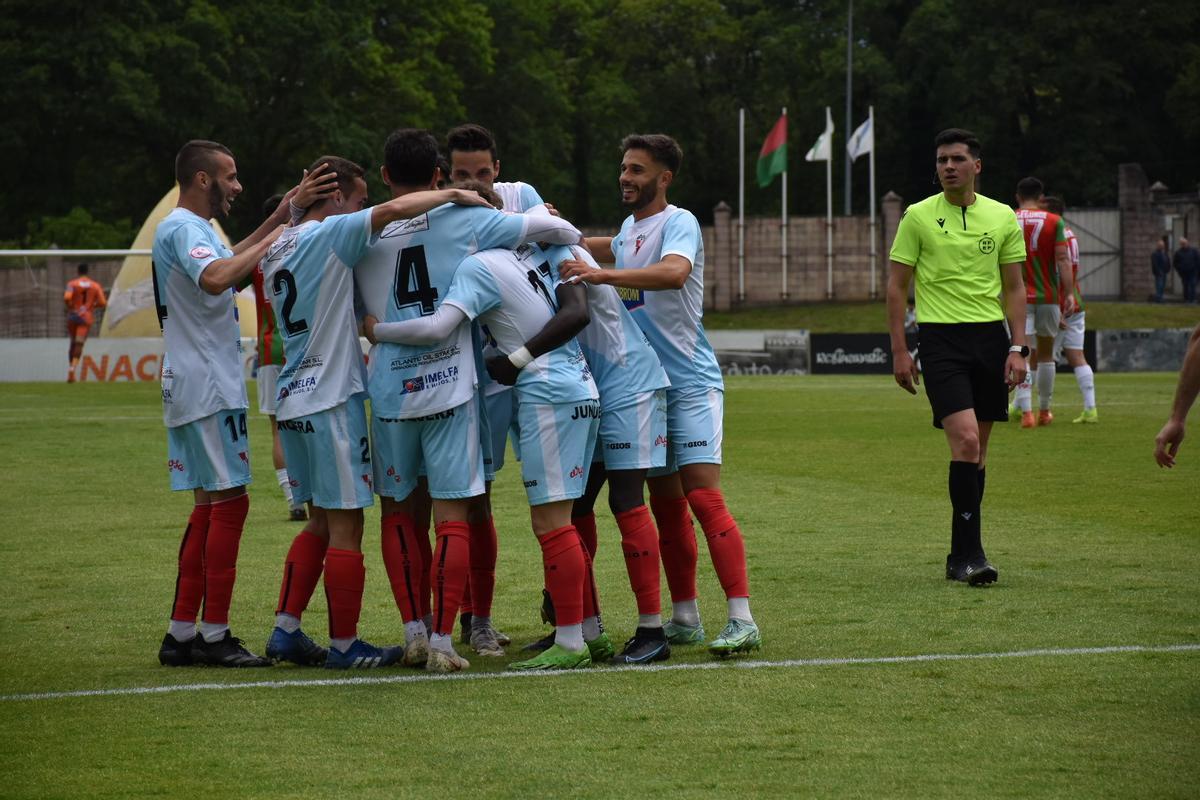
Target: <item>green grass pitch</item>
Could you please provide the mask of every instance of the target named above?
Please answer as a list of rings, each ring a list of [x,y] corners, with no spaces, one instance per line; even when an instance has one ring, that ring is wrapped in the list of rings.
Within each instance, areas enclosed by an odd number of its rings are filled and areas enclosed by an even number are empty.
[[[677,648],[669,670],[646,673],[603,669],[557,676],[505,677],[503,660],[472,657],[471,673],[496,679],[428,680],[402,668],[365,673],[363,683],[27,699],[27,693],[343,678],[343,674],[283,667],[242,672],[160,668],[155,658],[170,606],[176,551],[191,497],[168,492],[158,390],[154,385],[6,385],[0,388],[0,797],[423,797],[806,796],[1195,797],[1200,781],[1200,650],[1073,651],[1142,644],[1153,648],[1200,644],[1200,426],[1184,444],[1177,469],[1163,472],[1152,463],[1152,441],[1170,406],[1174,375],[1101,375],[1097,376],[1101,425],[1070,425],[1080,400],[1069,374],[1058,378],[1058,422],[1045,430],[999,425],[992,439],[983,516],[985,542],[1001,578],[992,589],[971,589],[941,577],[948,538],[947,450],[922,397],[908,397],[887,377],[730,378],[727,388],[724,489],[747,540],[754,613],[765,635],[760,667],[710,666],[703,650]],[[283,557],[294,531],[272,477],[266,419],[250,415],[256,473],[234,598],[232,628],[260,653],[270,628]],[[540,560],[515,469],[510,463],[495,485],[500,557],[494,619],[520,643],[538,636]],[[611,517],[600,513],[599,582],[607,625],[618,645],[630,632],[634,611]],[[378,508],[367,512],[367,586],[361,633],[380,644],[403,640],[378,551]],[[701,543],[701,609],[711,634],[723,623],[724,602]],[[937,654],[1002,654],[1061,648],[1065,653],[953,660],[829,663],[813,661]],[[323,640],[326,614],[319,589],[304,627]]]

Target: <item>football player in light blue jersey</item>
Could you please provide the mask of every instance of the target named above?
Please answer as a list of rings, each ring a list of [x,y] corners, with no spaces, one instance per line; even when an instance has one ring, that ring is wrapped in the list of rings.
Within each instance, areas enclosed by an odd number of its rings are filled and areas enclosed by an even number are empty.
[[[723,435],[723,386],[720,370],[702,325],[704,252],[698,224],[691,213],[669,204],[666,193],[681,165],[683,151],[669,135],[632,135],[623,140],[619,183],[622,202],[631,212],[617,237],[588,240],[589,250],[596,259],[615,264],[616,269],[595,270],[581,261],[564,261],[562,277],[615,286],[661,359],[671,381],[667,396],[669,454],[667,468],[650,472],[651,507],[659,527],[661,556],[673,600],[672,620],[664,627],[672,643],[699,643],[705,638],[696,600],[697,546],[689,507],[701,521],[715,570],[727,597],[729,621],[708,649],[718,657],[760,648],[762,638],[750,612],[745,548],[741,533],[727,507],[720,486],[721,443]]]
[[[516,386],[521,420],[522,474],[531,509],[532,526],[541,546],[547,583],[557,611],[556,644],[535,658],[512,665],[517,669],[575,669],[612,656],[615,649],[602,629],[590,560],[571,521],[571,507],[584,490],[600,417],[598,393],[574,335],[588,323],[586,292],[581,285],[559,286],[553,297],[539,275],[550,270],[541,249],[527,244],[515,250],[484,250],[462,261],[444,302],[432,317],[374,326],[371,335],[381,340],[428,343],[444,339],[450,331],[477,319],[487,325],[502,352],[488,360],[488,368],[501,383]]]
[[[367,188],[360,165],[331,155],[318,160],[313,169],[327,163],[337,175],[338,188],[333,196],[310,207],[297,226],[286,231],[271,247],[262,263],[264,283],[274,294],[272,306],[283,339],[286,365],[277,380],[277,422],[298,500],[312,501],[312,518],[294,542],[285,567],[275,628],[268,644],[268,656],[304,664],[324,663],[327,668],[369,668],[389,665],[402,657],[402,648],[378,648],[357,638],[365,575],[361,545],[364,507],[372,504],[372,474],[365,408],[365,375],[354,314],[351,270],[361,261],[374,236],[389,223],[419,214],[448,202],[487,205],[477,193],[449,190],[414,193],[365,210]],[[327,656],[300,630],[300,617],[316,585],[316,557],[321,550],[329,611],[331,646]]]
[[[169,627],[158,652],[160,663],[171,666],[205,664],[227,667],[268,666],[270,661],[250,653],[229,630],[228,617],[240,540],[249,505],[245,487],[250,481],[246,420],[247,399],[242,372],[240,335],[233,289],[247,277],[287,222],[288,202],[282,202],[255,232],[230,250],[222,242],[208,220],[225,216],[242,189],[230,149],[216,142],[195,139],[183,145],[175,160],[175,176],[180,188],[178,204],[157,227],[153,246],[152,280],[156,309],[165,342],[162,376],[163,417],[168,430],[168,466],[173,490],[193,490],[194,504],[179,550],[178,571]],[[199,635],[195,621],[203,604]],[[302,188],[298,186],[286,195],[289,200]]]
[[[507,439],[511,438],[519,460],[519,431],[516,412],[517,396],[512,388],[491,380],[484,370],[479,376],[485,439],[485,494],[471,503],[468,513],[471,548],[470,580],[464,596],[461,617],[462,641],[471,644],[473,651],[486,655],[503,655],[503,646],[509,643],[508,638],[491,625],[491,608],[494,591],[498,541],[490,502],[491,482],[504,465]],[[546,207],[536,190],[524,182],[497,182],[500,166],[495,140],[490,131],[480,125],[469,123],[452,128],[446,135],[446,148],[449,156],[447,175],[458,184],[472,181],[498,195],[497,207],[509,212],[525,212]],[[494,340],[484,327],[480,334],[484,344],[483,355],[495,353]]]
[[[669,659],[670,651],[661,620],[659,536],[643,495],[648,469],[665,467],[667,446],[666,390],[670,383],[658,357],[612,286],[585,283],[591,322],[575,336],[591,368],[598,387],[602,411],[599,436],[586,491],[573,505],[572,520],[594,560],[596,544],[594,503],[607,478],[609,485],[608,504],[617,522],[630,583],[637,601],[638,613],[637,630],[613,662],[623,664],[644,664]],[[559,266],[564,261],[576,259],[600,269],[585,248],[554,247],[546,251],[547,264],[541,278],[553,292],[561,280]],[[553,634],[526,647],[539,650],[553,644]]]
[[[430,565],[418,562],[421,550],[409,499],[423,466],[433,501],[437,547],[431,562],[439,566],[433,580],[435,601],[426,670],[443,672],[466,668],[467,662],[455,653],[450,639],[469,571],[469,528],[466,515],[471,500],[485,492],[476,388],[478,381],[470,326],[461,326],[440,343],[418,346],[381,343],[372,348],[368,387],[372,399],[375,487],[383,499],[383,536],[396,547],[385,546],[384,554],[395,599],[405,620],[406,640],[414,653],[426,635],[423,621],[413,613],[421,575]],[[510,248],[529,240],[577,243],[581,235],[569,222],[546,216],[509,215],[493,209],[465,209],[446,206],[387,227],[366,255],[361,293],[369,312],[389,323],[432,315],[443,301],[460,262],[476,250],[497,247]],[[394,197],[429,188],[437,181],[437,142],[428,132],[410,129],[393,132],[385,146],[383,176]]]

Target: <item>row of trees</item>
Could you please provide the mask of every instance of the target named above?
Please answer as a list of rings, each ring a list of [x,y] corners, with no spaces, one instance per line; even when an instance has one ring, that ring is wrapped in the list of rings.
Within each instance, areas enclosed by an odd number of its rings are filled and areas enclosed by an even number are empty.
[[[500,142],[503,178],[525,179],[580,224],[617,224],[622,216],[616,193],[617,142],[629,131],[668,131],[682,143],[686,159],[672,198],[706,218],[716,202],[737,200],[737,109],[748,109],[747,172],[767,131],[785,104],[790,113],[790,207],[797,214],[824,213],[824,167],[801,159],[824,126],[824,105],[834,107],[836,159],[843,153],[847,0],[452,0],[343,3],[332,0],[126,0],[120,4],[67,0],[51,4],[0,0],[0,101],[5,117],[0,140],[17,173],[0,199],[0,241],[27,246],[126,246],[144,215],[172,183],[172,156],[186,138],[213,138],[234,149],[245,190],[228,225],[234,235],[254,227],[262,199],[292,183],[303,166],[322,153],[335,153],[378,167],[382,140],[396,126],[427,127],[439,133],[467,119],[491,127]],[[915,200],[932,192],[932,135],[950,125],[973,128],[984,141],[984,192],[1006,200],[1021,175],[1035,173],[1075,205],[1114,204],[1116,163],[1138,160],[1177,191],[1194,189],[1200,176],[1200,46],[1188,36],[1200,27],[1200,6],[1156,0],[1022,4],[992,0],[857,0],[854,5],[854,124],[875,105],[878,186]],[[777,214],[779,189],[757,190],[750,179],[747,213]],[[854,210],[866,212],[866,168],[859,163],[854,182]],[[835,180],[835,208],[841,209],[841,179]]]

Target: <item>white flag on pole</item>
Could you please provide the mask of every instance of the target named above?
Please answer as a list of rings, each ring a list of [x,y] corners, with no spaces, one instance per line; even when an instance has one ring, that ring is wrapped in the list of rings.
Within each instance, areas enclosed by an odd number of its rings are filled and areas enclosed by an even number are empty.
[[[826,113],[826,127],[824,131],[810,150],[806,153],[805,160],[810,162],[815,161],[830,161],[832,148],[831,146],[834,130],[834,126],[829,108],[827,106]]]
[[[873,138],[872,120],[869,118],[855,130],[847,144],[847,151],[852,161],[856,160],[860,156],[873,151]]]

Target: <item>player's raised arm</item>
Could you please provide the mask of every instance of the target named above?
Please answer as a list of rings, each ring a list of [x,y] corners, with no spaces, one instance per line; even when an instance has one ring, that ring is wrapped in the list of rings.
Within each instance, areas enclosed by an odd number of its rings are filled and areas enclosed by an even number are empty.
[[[489,375],[498,382],[505,385],[514,385],[522,369],[538,357],[566,343],[580,332],[590,321],[587,299],[586,288],[578,283],[561,283],[554,289],[559,309],[539,332],[528,339],[523,346],[513,353],[496,355],[489,358],[485,362]]]
[[[888,320],[892,354],[894,378],[899,385],[911,394],[916,394],[921,378],[908,348],[904,328],[904,321],[907,308],[908,291],[913,275],[913,267],[892,259],[890,269],[887,290],[887,300]]]
[[[197,282],[200,288],[208,294],[218,295],[237,285],[247,277],[266,254],[270,246],[284,230],[283,224],[277,226],[254,244],[230,257],[212,261],[204,267]]]
[[[460,189],[444,189],[413,192],[399,196],[372,208],[371,221],[372,231],[377,233],[392,222],[417,216],[447,203],[453,203],[458,205],[491,207],[490,203],[476,192]]]

